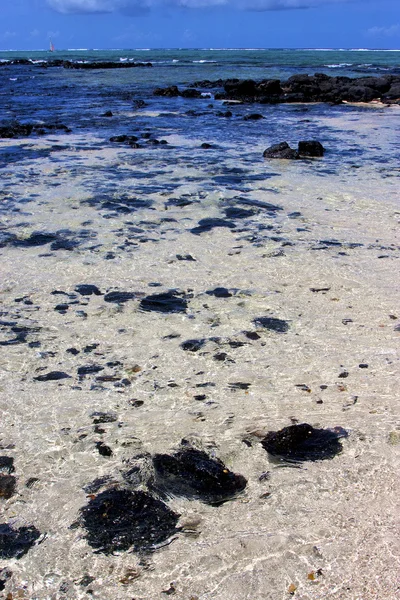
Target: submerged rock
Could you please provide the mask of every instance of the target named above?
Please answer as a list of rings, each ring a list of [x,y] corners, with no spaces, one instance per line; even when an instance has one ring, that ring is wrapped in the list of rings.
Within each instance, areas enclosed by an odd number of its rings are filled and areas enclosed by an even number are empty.
[[[279,333],[286,333],[289,328],[289,324],[284,320],[276,318],[270,317],[260,317],[255,319],[254,318],[254,323],[267,329]]]
[[[315,429],[309,424],[304,423],[286,427],[276,432],[269,432],[265,438],[261,441],[263,448],[271,455],[280,457],[287,460],[297,462],[331,459],[342,451],[341,437],[346,437],[347,433],[342,428],[328,429]]]
[[[190,447],[180,450],[173,455],[157,454],[152,458],[155,471],[155,477],[154,486],[159,492],[174,496],[183,496],[193,499],[198,499],[209,504],[220,504],[232,498],[246,487],[247,481],[242,475],[236,474],[227,469],[220,459],[212,458],[205,452]]]
[[[16,558],[18,559],[28,552],[42,534],[33,526],[23,527],[16,529],[11,528],[9,524],[4,523],[0,525],[0,558],[5,559]]]
[[[87,529],[87,541],[91,547],[105,554],[112,554],[119,551],[125,551],[131,548],[137,552],[149,552],[155,550],[156,546],[166,542],[171,536],[179,531],[176,526],[180,515],[172,511],[161,501],[142,491],[131,491],[124,489],[112,489],[102,492],[81,509],[82,524]]]
[[[188,305],[186,298],[180,293],[170,289],[168,292],[150,295],[142,299],[139,306],[142,311],[152,311],[164,313],[177,313],[186,312]]]

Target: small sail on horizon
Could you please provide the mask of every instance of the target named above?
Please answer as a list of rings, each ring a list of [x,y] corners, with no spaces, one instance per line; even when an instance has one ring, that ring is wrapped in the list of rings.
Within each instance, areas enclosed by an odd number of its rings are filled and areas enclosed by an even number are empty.
[[[53,43],[50,39],[50,45],[49,50],[50,52],[54,52],[55,48]]]

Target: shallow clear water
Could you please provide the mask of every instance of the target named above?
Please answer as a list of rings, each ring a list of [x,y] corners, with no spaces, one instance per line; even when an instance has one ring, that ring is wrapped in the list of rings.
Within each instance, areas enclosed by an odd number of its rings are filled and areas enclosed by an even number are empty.
[[[23,557],[0,560],[5,593],[31,600],[53,598],[150,599],[171,595],[180,600],[260,600],[290,597],[290,589],[302,600],[397,599],[397,523],[399,430],[396,397],[399,376],[398,341],[399,258],[398,107],[301,105],[231,107],[231,119],[216,116],[224,107],[213,99],[154,98],[153,87],[237,74],[240,61],[247,76],[255,76],[268,54],[230,53],[152,51],[125,55],[173,60],[185,54],[187,65],[112,71],[76,71],[20,65],[0,67],[0,99],[5,121],[62,123],[72,129],[0,141],[1,245],[1,455],[14,458],[16,491],[9,499],[1,498],[2,521],[16,529],[34,525],[42,536]],[[88,543],[79,512],[97,493],[86,486],[104,476],[103,489],[128,486],[124,474],[136,459],[145,468],[150,455],[173,452],[184,439],[220,458],[229,469],[247,478],[247,487],[239,497],[218,507],[180,497],[168,498],[168,506],[181,515],[182,531],[150,556],[136,553],[97,554]],[[324,428],[341,427],[347,431],[342,453],[331,460],[292,466],[271,459],[259,443],[263,435],[297,421]],[[294,147],[300,139],[319,139],[327,150],[322,160],[266,161],[261,155],[267,146],[285,139]],[[171,290],[182,292],[188,303],[187,313],[159,313],[140,310],[143,297]],[[326,57],[290,52],[265,74],[319,70]],[[286,334],[263,329],[255,323],[259,317],[278,318],[289,324]],[[118,133],[138,136],[140,149],[108,140]],[[97,285],[102,295],[83,296],[75,288],[81,284]],[[205,342],[197,353],[184,350],[181,343],[193,339]],[[130,292],[127,302],[108,302],[107,292]],[[112,419],[96,427],[92,414],[106,412]],[[245,114],[258,111],[266,118],[256,122],[244,121]],[[211,58],[220,55],[218,67],[190,61]],[[230,291],[226,298],[207,293],[220,286]],[[66,374],[65,379],[39,380],[54,371]],[[110,456],[99,453],[99,441],[112,450]],[[207,232],[203,219],[220,219]],[[146,135],[169,144],[148,145]],[[385,69],[394,67],[377,54]],[[34,238],[35,231],[50,237]],[[100,116],[111,109],[114,117]],[[135,100],[147,103],[138,109]]]

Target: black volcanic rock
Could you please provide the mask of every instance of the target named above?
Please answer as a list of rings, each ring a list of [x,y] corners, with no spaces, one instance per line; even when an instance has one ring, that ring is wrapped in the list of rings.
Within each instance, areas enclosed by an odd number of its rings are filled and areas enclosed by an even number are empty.
[[[307,141],[299,141],[298,146],[298,153],[303,156],[318,157],[322,157],[324,154],[324,148],[320,142],[316,141],[309,140]]]
[[[131,491],[124,489],[111,489],[100,493],[81,509],[81,521],[87,532],[86,538],[90,546],[99,552],[110,555],[114,553],[131,549],[140,553],[147,553],[155,550],[157,546],[165,542],[178,531],[176,526],[180,515],[172,511],[161,501],[142,491]]]
[[[276,432],[269,432],[265,438],[261,441],[263,448],[270,454],[293,462],[312,461],[331,459],[342,451],[342,445],[339,439],[347,435],[343,429],[339,428],[335,430],[325,429],[315,429],[309,424],[304,423],[286,427]]]
[[[157,96],[172,97],[178,97],[180,94],[179,90],[177,86],[170,86],[166,88],[157,88],[153,91],[153,95]]]
[[[214,505],[227,501],[243,490],[247,484],[246,478],[232,472],[218,459],[212,458],[203,451],[188,447],[181,450],[172,455],[162,454],[157,454],[152,458],[155,471],[155,477],[154,486],[158,492],[174,496],[182,496],[193,499],[198,499],[206,503]]]
[[[290,159],[298,159],[299,155],[297,151],[291,148],[290,147],[287,142],[281,142],[270,147],[266,149],[263,153],[264,158]]]

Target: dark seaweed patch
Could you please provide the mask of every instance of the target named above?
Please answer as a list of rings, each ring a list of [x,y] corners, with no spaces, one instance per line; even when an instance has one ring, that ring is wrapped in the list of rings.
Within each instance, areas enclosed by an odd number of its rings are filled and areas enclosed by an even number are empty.
[[[137,294],[133,292],[123,292],[113,291],[115,292],[111,292],[107,293],[104,297],[105,302],[119,303],[123,303],[136,298]]]
[[[164,503],[144,492],[113,489],[102,492],[85,507],[81,509],[82,522],[87,531],[87,540],[90,546],[98,552],[109,554],[120,551],[125,551],[131,548],[137,552],[149,552],[154,550],[156,546],[165,542],[178,531],[176,525],[180,516],[168,508]]]
[[[31,547],[33,546],[40,536],[40,532],[33,526],[26,527],[22,527],[18,529],[12,529],[9,525],[4,523],[5,524],[0,524],[0,558],[5,559],[16,558],[18,559],[28,552]]]
[[[80,284],[75,287],[75,291],[81,295],[85,296],[94,295],[101,295],[101,292],[98,287],[92,284]]]
[[[181,348],[186,351],[195,352],[199,351],[204,345],[207,341],[204,339],[191,339],[183,342],[180,345]]]
[[[113,412],[106,412],[96,411],[90,414],[90,418],[92,418],[94,424],[107,423],[116,422],[118,418],[117,414]]]
[[[203,451],[192,448],[185,448],[172,455],[162,454],[156,454],[153,458],[153,463],[155,470],[155,478],[154,485],[158,492],[168,495],[183,496],[188,498],[197,499],[212,505],[220,504],[232,498],[246,487],[247,483],[245,478],[228,470],[220,460],[212,458]]]
[[[315,429],[309,424],[304,423],[286,427],[276,432],[269,432],[261,443],[265,450],[271,455],[280,457],[287,460],[297,462],[331,459],[342,451],[342,445],[339,438],[346,436],[346,432],[339,427],[334,430],[324,429]]]
[[[223,219],[215,218],[204,218],[199,221],[197,226],[191,229],[190,231],[192,234],[199,235],[202,233],[210,231],[215,228],[228,228],[232,229],[236,226],[232,221],[228,221]]]
[[[68,239],[63,238],[65,239],[59,239],[52,242],[50,248],[52,251],[63,250],[71,251],[78,247],[81,243],[76,240],[72,240]]]
[[[278,211],[283,210],[280,206],[265,202],[261,201],[244,198],[234,198],[237,203],[246,205],[267,210],[269,212],[274,212]]]
[[[64,372],[58,371],[53,371],[33,378],[35,379],[34,380],[42,382],[49,381],[53,381],[60,380],[72,377]]]
[[[97,373],[105,369],[99,365],[85,365],[80,367],[77,370],[78,375],[82,377],[86,375]]]
[[[40,232],[34,232],[27,238],[14,240],[13,245],[17,247],[36,247],[48,244],[57,240],[57,235],[52,233]]]
[[[9,474],[13,472],[14,472],[15,468],[14,467],[14,460],[12,457],[4,456],[0,456],[0,472]]]
[[[226,288],[223,287],[219,287],[212,290],[209,290],[205,292],[206,294],[214,296],[218,298],[223,298],[232,297],[233,294]]]
[[[256,210],[249,210],[237,207],[229,207],[224,210],[225,214],[228,219],[243,219],[248,218],[256,214]]]
[[[267,329],[279,333],[285,333],[288,331],[289,327],[288,323],[284,320],[276,318],[270,317],[259,317],[254,320],[254,323]]]
[[[14,476],[6,474],[7,475],[0,474],[0,498],[8,499],[12,497],[15,493],[16,489],[16,479]]]
[[[168,292],[148,296],[142,299],[140,303],[140,309],[144,311],[152,311],[164,313],[179,313],[186,312],[188,305],[186,298],[181,294],[173,290],[169,290]]]

